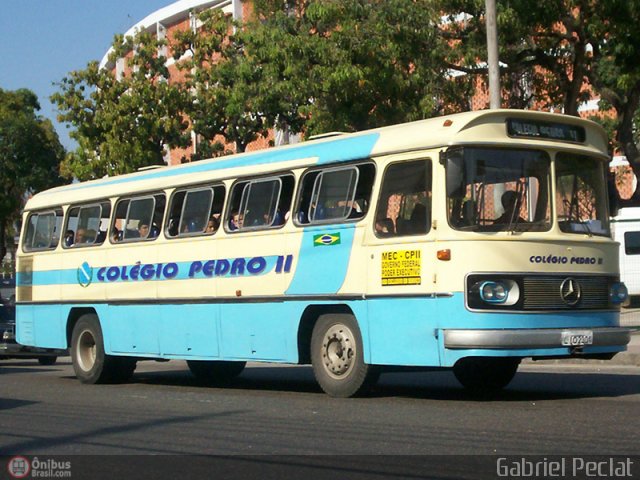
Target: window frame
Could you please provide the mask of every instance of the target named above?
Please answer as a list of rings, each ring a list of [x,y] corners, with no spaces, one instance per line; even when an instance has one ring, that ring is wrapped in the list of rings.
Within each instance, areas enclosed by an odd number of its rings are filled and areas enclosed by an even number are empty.
[[[104,199],[100,200],[95,200],[90,203],[77,204],[69,205],[65,213],[63,232],[66,232],[69,228],[70,212],[75,208],[79,208],[77,218],[80,219],[80,213],[83,209],[97,207],[100,209],[100,218],[102,221],[103,204],[108,202],[111,209],[108,219],[108,225],[111,225],[111,215],[113,212],[113,207],[109,199]],[[96,242],[99,236],[100,231],[97,232],[93,243],[75,244],[75,235],[77,232],[77,225],[74,234],[74,243],[69,246],[64,245],[64,242],[61,242],[63,249],[67,249],[82,248],[103,245],[106,238],[99,243]],[[107,227],[107,237],[108,235],[109,227]]]
[[[64,225],[64,209],[60,206],[58,207],[51,207],[51,208],[38,211],[29,212],[26,223],[22,239],[22,251],[25,253],[29,253],[49,251],[55,250],[60,245],[63,234],[59,235],[56,242],[52,245],[51,240],[48,246],[44,247],[27,247],[27,235],[29,232],[29,225],[30,221],[33,216],[38,216],[33,232],[34,239],[37,231],[37,223],[40,217],[46,215],[53,215],[54,219],[58,217],[57,213],[61,212],[62,220],[60,224],[60,228],[61,232],[65,229],[61,227]],[[55,238],[55,227],[56,223],[54,220],[54,225],[53,236],[49,239],[52,240]],[[33,244],[33,237],[31,240],[31,244]]]
[[[371,159],[361,160],[354,162],[343,164],[331,164],[328,166],[310,168],[306,170],[301,174],[296,195],[296,199],[293,210],[294,214],[292,215],[294,226],[302,228],[321,225],[340,224],[348,224],[357,223],[367,217],[373,206],[371,200],[373,194],[377,171],[378,170],[376,162]],[[308,219],[311,207],[316,191],[316,187],[318,179],[324,173],[344,170],[355,169],[357,173],[352,195],[350,200],[346,200],[353,202],[356,198],[361,177],[361,172],[360,167],[370,166],[373,170],[373,177],[370,188],[368,201],[369,205],[363,215],[356,218],[349,218],[350,211],[344,217],[310,221],[306,223],[299,222],[298,214],[305,213]],[[301,211],[301,205],[303,198],[303,188],[305,188],[305,180],[306,176],[317,172],[318,176],[313,181],[313,187],[309,201],[309,206],[306,212]]]
[[[239,233],[281,229],[286,225],[288,219],[284,219],[282,223],[275,225],[277,211],[281,204],[283,191],[285,190],[284,178],[290,178],[292,182],[291,198],[289,201],[289,208],[293,203],[296,191],[296,176],[291,172],[283,172],[257,177],[239,178],[234,181],[229,190],[229,194],[226,203],[226,207],[223,218],[224,228],[226,233],[234,235]],[[239,205],[237,209],[239,214],[246,214],[246,206],[250,197],[251,186],[258,183],[264,183],[277,180],[278,184],[278,192],[274,207],[270,214],[272,223],[253,226],[244,226],[236,230],[231,230],[229,227],[231,219],[231,215],[234,210],[232,205],[236,199],[236,189],[240,184],[245,183],[242,189]],[[249,198],[245,199],[249,188]]]
[[[399,238],[403,238],[428,235],[432,230],[433,208],[433,192],[434,162],[433,158],[429,156],[393,161],[386,165],[380,179],[380,185],[377,194],[374,219],[371,223],[374,234],[378,239]],[[426,231],[424,232],[401,234],[397,232],[397,224],[394,225],[395,233],[382,235],[376,229],[376,224],[378,220],[378,210],[381,204],[381,195],[383,192],[386,178],[390,169],[397,165],[405,165],[411,163],[419,163],[420,161],[424,166],[424,171],[430,187],[428,191],[431,195],[429,205],[426,205],[427,210],[426,221]],[[402,205],[400,205],[399,212],[402,211]]]
[[[117,245],[150,241],[154,241],[160,237],[161,228],[156,236],[150,237],[148,234],[146,238],[139,237],[125,238],[126,227],[130,217],[131,203],[134,201],[139,201],[148,199],[152,199],[153,203],[151,219],[149,227],[151,232],[151,227],[153,223],[157,204],[156,196],[160,196],[164,197],[165,201],[160,222],[163,226],[167,208],[166,193],[163,189],[163,191],[148,192],[140,195],[118,197],[113,206],[109,231],[108,233],[109,241],[112,245]],[[128,201],[126,214],[123,220],[125,227],[120,231],[124,234],[119,241],[113,242],[113,231],[117,217],[117,213],[120,202]]]
[[[171,240],[204,236],[211,236],[216,234],[220,229],[224,211],[224,206],[227,200],[226,196],[227,192],[226,184],[221,183],[204,184],[188,186],[182,186],[177,188],[171,193],[167,207],[166,207],[163,233],[166,239]],[[184,215],[184,210],[188,193],[207,190],[211,190],[212,193],[211,204],[207,221],[213,215],[212,210],[215,204],[216,196],[215,189],[222,189],[222,199],[220,213],[220,223],[214,232],[208,233],[206,231],[181,233],[180,230],[182,219]],[[169,223],[171,220],[171,210],[176,197],[181,193],[185,193],[180,212],[180,222],[178,225],[178,233],[175,235],[169,235]]]

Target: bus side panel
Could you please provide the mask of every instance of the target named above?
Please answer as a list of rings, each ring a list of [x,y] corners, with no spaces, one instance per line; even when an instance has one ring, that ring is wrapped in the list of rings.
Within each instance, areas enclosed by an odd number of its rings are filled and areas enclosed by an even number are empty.
[[[413,299],[405,298],[387,298],[383,299],[372,299],[367,302],[369,323],[369,341],[370,363],[384,365],[429,366],[436,366],[440,365],[437,335],[437,318],[436,306],[440,299],[432,298],[417,298]]]
[[[119,305],[108,307],[106,315],[100,317],[103,330],[106,353],[160,354],[159,336],[161,321],[161,310],[167,306],[155,305]]]
[[[64,311],[66,320],[67,307],[59,305],[27,305],[16,305],[16,340],[19,344],[44,348],[52,348],[67,349],[67,344],[65,330],[65,323],[62,318],[63,309]]]
[[[227,359],[284,361],[297,362],[296,339],[296,329],[292,329],[290,319],[294,318],[299,319],[298,307],[293,303],[228,303],[220,305],[221,315],[220,341],[222,358]]]
[[[219,304],[187,304],[185,305],[168,305],[162,306],[159,316],[159,341],[160,351],[163,355],[208,356],[218,357],[220,353],[219,344]]]

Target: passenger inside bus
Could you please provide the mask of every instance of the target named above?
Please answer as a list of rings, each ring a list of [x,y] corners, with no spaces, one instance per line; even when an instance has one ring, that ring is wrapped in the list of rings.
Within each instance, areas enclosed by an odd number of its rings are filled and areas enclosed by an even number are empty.
[[[394,225],[392,219],[388,218],[381,218],[376,221],[375,225],[375,229],[377,234],[382,237],[391,236],[395,235],[395,230]]]
[[[244,221],[244,215],[238,212],[239,211],[236,211],[232,212],[231,217],[229,221],[229,230],[231,231],[235,231],[241,229],[243,225]]]
[[[73,230],[70,229],[65,232],[64,239],[64,246],[68,247],[73,246],[74,242],[75,235]]]

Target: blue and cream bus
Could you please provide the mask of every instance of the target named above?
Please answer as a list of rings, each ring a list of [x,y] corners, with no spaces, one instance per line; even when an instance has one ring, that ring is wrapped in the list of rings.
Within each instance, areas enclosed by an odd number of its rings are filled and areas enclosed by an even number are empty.
[[[618,246],[610,237],[606,176],[608,159],[606,134],[597,124],[574,117],[527,111],[493,110],[458,114],[352,134],[341,134],[294,145],[64,186],[34,195],[25,208],[18,261],[17,334],[19,343],[46,348],[69,348],[76,376],[84,383],[127,381],[141,359],[183,359],[197,378],[222,382],[240,374],[247,362],[311,364],[320,387],[331,396],[353,396],[373,384],[382,370],[402,368],[450,368],[465,387],[476,390],[499,389],[510,383],[522,358],[609,358],[626,349],[630,331],[619,327],[619,311],[627,291],[619,279]]]

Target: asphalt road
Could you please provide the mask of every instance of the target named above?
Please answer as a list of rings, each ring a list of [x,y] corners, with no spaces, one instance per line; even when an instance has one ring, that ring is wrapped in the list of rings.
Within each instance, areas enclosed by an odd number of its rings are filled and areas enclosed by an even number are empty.
[[[183,362],[140,362],[131,383],[120,385],[81,385],[75,378],[67,358],[52,367],[42,367],[32,360],[3,360],[0,365],[0,454],[185,454],[244,455],[267,454],[289,455],[346,454],[399,455],[403,454],[578,455],[595,454],[640,455],[640,368],[632,366],[524,365],[500,398],[474,399],[463,391],[450,372],[437,372],[385,374],[371,396],[357,399],[333,399],[318,391],[310,367],[249,366],[231,386],[220,388],[200,386],[191,376]]]

